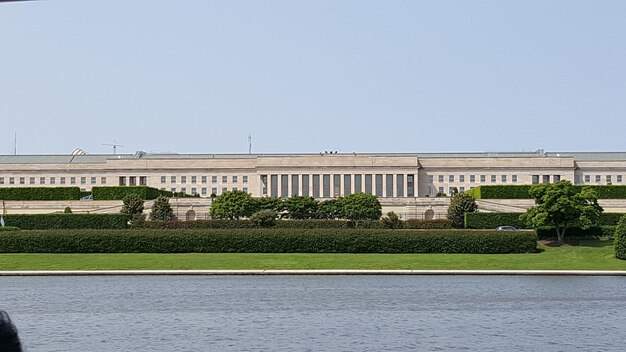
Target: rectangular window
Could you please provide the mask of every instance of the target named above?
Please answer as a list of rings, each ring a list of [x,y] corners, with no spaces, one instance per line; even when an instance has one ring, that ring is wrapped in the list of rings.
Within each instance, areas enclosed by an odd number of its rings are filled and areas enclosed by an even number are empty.
[[[105,177],[101,177],[101,182],[99,183],[104,184],[108,183],[107,182],[107,178]]]
[[[560,175],[553,175],[553,182],[557,182],[560,181],[561,177],[560,179]]]
[[[432,175],[428,175],[428,183],[431,184],[434,182],[434,176]]]
[[[5,180],[4,182],[4,177],[0,177],[0,184],[4,184]]]
[[[278,197],[278,175],[271,175],[270,178],[270,196],[273,197]]]
[[[90,181],[92,182],[89,182],[93,185],[94,183],[95,185],[97,181],[97,177],[90,177]]]
[[[606,175],[606,183],[612,183],[612,176],[610,175]]]
[[[439,187],[438,189],[438,193],[444,194],[444,187]]]
[[[539,182],[539,175],[532,175],[532,184],[538,184]]]
[[[197,182],[197,176],[191,176],[191,182],[192,184],[196,184]]]
[[[438,178],[438,182],[444,182],[444,177],[443,175],[439,175]]]
[[[601,182],[601,175],[596,175],[595,178],[595,182],[597,183]]]
[[[455,181],[455,176],[453,175],[449,175],[449,182],[455,182],[454,179]]]
[[[289,175],[281,175],[281,192],[280,196],[283,198],[285,198],[289,196]]]
[[[480,175],[480,183],[485,183],[486,181],[486,175]]]
[[[375,195],[378,197],[382,197],[383,195],[383,175],[381,174],[376,174],[375,177]]]
[[[404,180],[404,176],[403,174],[400,174],[396,175],[396,196],[399,197],[404,197],[404,187],[405,185]]]
[[[238,183],[238,176],[232,176],[232,183]]]
[[[248,193],[248,187],[243,187],[242,190],[243,192]]]
[[[459,182],[465,182],[465,175],[459,175]]]
[[[170,183],[176,183],[177,181],[177,177],[175,176],[171,176],[170,179]]]
[[[166,182],[166,176],[161,176],[160,179],[161,184],[167,183]]]
[[[147,185],[147,177],[145,176],[140,176],[139,179],[139,183],[142,187],[143,186]]]
[[[336,174],[334,175],[333,176],[333,197],[340,197],[341,195],[341,175]]]
[[[590,183],[590,175],[584,175],[584,182],[586,183]]]
[[[222,176],[222,183],[227,183],[228,181],[227,182],[228,177],[226,176]]]
[[[541,182],[546,183],[550,183],[550,175],[543,175],[543,181]]]
[[[512,175],[512,182],[515,183],[519,180],[517,180],[517,175]]]
[[[448,195],[452,195],[456,193],[458,193],[458,191],[457,187],[449,187],[448,194]]]
[[[361,193],[363,192],[362,187],[362,176],[361,174],[358,174],[354,175],[354,193]]]
[[[187,193],[187,188],[186,187],[182,187],[181,189],[181,193]]]
[[[212,176],[211,178],[211,182],[214,184],[218,182],[217,179],[218,179],[217,176]]]
[[[187,176],[181,176],[181,184],[186,184],[187,182]]]
[[[216,195],[217,195],[218,191],[218,188],[216,187],[212,187],[211,190],[212,194],[211,192],[211,196]]]
[[[387,173],[385,182],[386,184],[386,189],[385,196],[388,197],[393,197],[393,176],[392,174],[388,174]]]
[[[44,177],[40,177],[40,184],[45,184],[46,182],[46,178]],[[34,179],[33,182],[30,184],[34,183]]]
[[[35,177],[29,177],[29,184],[35,184]],[[45,177],[44,180],[45,182]]]
[[[13,185],[14,183],[15,185],[15,179],[14,177],[10,177],[9,180],[9,184]]]
[[[119,186],[126,186],[126,177],[124,176],[120,176],[119,179]],[[76,179],[75,177],[71,177],[70,180],[70,184],[74,184],[76,183]]]
[[[370,174],[366,174],[365,177],[365,193],[368,194],[372,194],[372,175]]]
[[[50,184],[56,184],[56,177],[50,177]]]
[[[64,185],[65,183],[66,185],[66,177],[60,177],[60,184]]]
[[[294,196],[298,196],[299,194],[299,175],[292,175],[291,178],[291,195]]]
[[[465,187],[462,186],[459,188],[459,192],[462,193],[465,191]]]
[[[25,177],[19,177],[19,184],[25,184]],[[44,177],[44,181],[45,183],[45,179]]]
[[[348,174],[345,174],[344,177],[344,195],[350,195],[352,192],[352,176]]]
[[[174,193],[176,192],[176,188],[174,187],[173,187],[169,189],[171,190],[170,191]]]
[[[475,175],[470,175],[470,183],[475,183]]]
[[[324,174],[322,178],[322,182],[323,192],[322,196],[325,198],[330,198],[330,175],[328,174]]]
[[[262,196],[266,196],[268,192],[268,176],[266,175],[261,175],[261,185],[262,189],[261,192]]]
[[[617,175],[616,178],[616,182],[618,183],[622,183],[622,175]]]
[[[408,174],[407,177],[407,196],[410,197],[414,197],[415,195],[415,183],[414,179],[415,179],[414,175],[410,174]]]
[[[201,182],[202,184],[206,184],[207,182],[207,176],[201,176]]]
[[[491,183],[496,183],[497,181],[497,176],[495,175],[491,175]]]
[[[228,188],[226,187],[222,187],[222,193],[224,193],[228,191]]]
[[[305,196],[309,196],[309,175],[302,175],[302,195]]]
[[[136,177],[134,176],[130,176],[129,179],[129,185],[132,186],[136,186]],[[83,184],[83,181],[81,177],[81,184]]]
[[[201,195],[203,196],[207,196],[207,189],[206,187],[202,187],[201,190]]]
[[[242,178],[242,182],[245,184],[249,183],[248,182],[248,176],[243,176]]]
[[[507,183],[507,175],[501,175],[501,182],[503,183]]]
[[[191,193],[192,195],[196,195],[197,193],[197,189],[196,187],[192,187],[191,189]]]

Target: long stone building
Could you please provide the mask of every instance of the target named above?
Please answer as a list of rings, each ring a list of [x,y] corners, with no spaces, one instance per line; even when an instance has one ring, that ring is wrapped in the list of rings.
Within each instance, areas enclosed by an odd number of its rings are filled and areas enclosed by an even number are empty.
[[[70,155],[0,155],[0,187],[38,187],[77,186],[84,190],[97,186],[144,185],[166,190],[198,195],[205,198],[231,190],[242,190],[256,197],[268,196],[285,197],[296,195],[306,195],[322,199],[334,198],[360,192],[377,195],[384,206],[416,208],[404,211],[408,218],[411,212],[420,215],[419,203],[431,208],[436,202],[432,198],[438,193],[450,194],[453,189],[462,191],[481,185],[516,185],[552,182],[565,179],[577,184],[624,184],[626,173],[626,153],[614,152],[569,152],[549,153],[544,151],[507,153],[346,153],[326,152],[310,154],[155,154],[140,152],[122,155],[90,155],[78,150]]]

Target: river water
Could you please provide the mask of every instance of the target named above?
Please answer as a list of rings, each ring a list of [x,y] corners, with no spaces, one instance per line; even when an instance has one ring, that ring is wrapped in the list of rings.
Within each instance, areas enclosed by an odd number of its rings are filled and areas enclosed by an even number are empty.
[[[17,326],[27,351],[33,352],[72,351],[88,352],[131,351],[417,351],[623,351],[626,332],[626,277],[452,276],[100,276],[96,277],[0,277],[0,308],[9,312]]]

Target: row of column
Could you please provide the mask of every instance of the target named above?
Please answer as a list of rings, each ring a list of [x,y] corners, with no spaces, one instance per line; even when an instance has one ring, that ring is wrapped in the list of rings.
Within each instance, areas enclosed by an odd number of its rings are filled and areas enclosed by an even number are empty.
[[[260,175],[260,186],[259,195],[264,196],[280,197],[299,196],[311,196],[315,198],[335,198],[355,193],[373,194],[379,197],[416,197],[417,174],[395,174],[276,174]]]

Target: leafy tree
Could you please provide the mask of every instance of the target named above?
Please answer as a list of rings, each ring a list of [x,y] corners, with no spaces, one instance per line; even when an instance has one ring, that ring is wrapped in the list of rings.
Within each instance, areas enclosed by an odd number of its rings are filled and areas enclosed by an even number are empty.
[[[583,187],[581,191],[577,193],[577,191],[570,181],[562,180],[552,184],[539,184],[531,187],[529,193],[535,200],[535,206],[529,208],[520,218],[535,229],[541,226],[551,226],[555,227],[557,234],[557,242],[562,243],[567,229],[575,223],[584,229],[596,224],[603,210],[598,204],[596,191],[589,187]]]
[[[234,190],[232,191],[227,191],[216,197],[211,206],[211,215],[214,217],[224,219],[239,219],[242,217],[250,217],[255,212],[257,204],[253,198],[246,192],[238,190]]]
[[[293,219],[311,219],[316,217],[318,206],[318,201],[312,197],[308,196],[291,196],[293,197],[286,198],[283,202],[284,207],[287,212],[286,217]]]
[[[279,198],[275,197],[261,197],[254,200],[256,204],[255,206],[257,211],[264,210],[273,210],[278,213],[283,212],[283,200]]]
[[[338,198],[336,199],[331,199],[323,201],[319,203],[317,208],[316,217],[319,219],[333,220],[334,219],[343,219],[343,213],[342,198]]]
[[[379,220],[382,214],[382,208],[376,196],[363,193],[355,193],[347,196],[343,198],[342,207],[342,213],[343,217],[351,221],[366,220]]]
[[[254,224],[260,227],[273,227],[276,225],[276,221],[278,214],[275,210],[268,209],[264,209],[257,212],[252,215],[250,219]]]
[[[477,209],[477,205],[473,196],[469,194],[463,193],[457,193],[452,196],[448,209],[447,218],[451,220],[455,228],[464,228],[464,219],[465,213],[471,212],[475,212]]]
[[[399,217],[395,212],[391,211],[386,214],[386,216],[381,219],[382,222],[385,227],[391,229],[395,229],[402,228],[403,224]]]
[[[170,221],[175,218],[173,210],[170,205],[169,198],[163,196],[159,196],[153,203],[151,210],[150,217],[151,220],[164,221]]]
[[[126,195],[123,199],[123,204],[122,208],[120,212],[126,214],[127,214],[131,217],[136,214],[140,214],[143,213],[144,207],[144,200],[138,195],[134,193]]]

